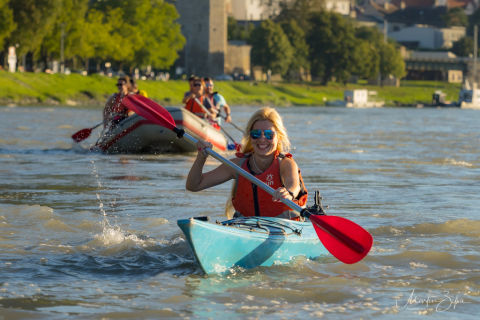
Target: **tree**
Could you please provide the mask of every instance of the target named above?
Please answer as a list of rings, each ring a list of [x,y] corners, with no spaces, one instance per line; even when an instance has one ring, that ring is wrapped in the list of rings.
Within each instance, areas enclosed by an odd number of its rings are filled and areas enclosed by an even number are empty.
[[[467,36],[462,38],[455,42],[453,44],[451,51],[457,55],[463,57],[467,57],[471,54],[473,54],[474,48],[474,42],[472,38]]]
[[[374,79],[379,76],[380,62],[380,48],[383,44],[384,40],[383,35],[376,27],[360,27],[355,30],[355,37],[357,41],[355,48],[353,59],[352,73],[362,78],[369,79]]]
[[[130,52],[129,45],[127,42],[122,46],[122,39],[120,35],[113,32],[113,27],[110,21],[115,19],[115,15],[116,11],[112,11],[108,16],[103,12],[93,9],[89,9],[82,26],[83,32],[77,39],[78,50],[77,55],[82,58],[85,65],[85,69],[88,69],[89,61],[91,59],[97,59],[101,61],[107,61],[111,59],[115,56],[115,52],[121,51],[121,53]]]
[[[18,44],[18,55],[24,55],[30,52],[36,53],[40,50],[41,44],[46,36],[53,27],[61,10],[61,0],[10,0],[10,7],[13,11],[14,15],[14,22],[16,23],[17,27],[11,34],[8,41],[13,44]]]
[[[138,28],[137,13],[143,11],[145,0],[125,0],[121,1],[109,0],[93,0],[90,5],[90,10],[94,9],[95,14],[89,22],[94,22],[91,27],[98,26],[100,22],[102,26],[106,26],[108,30],[108,38],[95,39],[95,52],[97,57],[103,60],[112,60],[120,63],[120,69],[124,64],[129,65],[133,64],[134,58],[135,48],[139,48],[143,43],[141,36],[142,30]],[[98,21],[98,11],[104,16],[102,22]],[[140,8],[136,8],[136,2]]]
[[[257,65],[262,67],[264,72],[270,69],[274,73],[284,75],[287,71],[290,65],[293,54],[293,50],[289,42],[287,37],[279,25],[270,20],[265,20],[253,32],[250,39],[250,43],[252,46],[251,57],[253,65]]]
[[[394,41],[392,40],[385,41],[384,36],[378,28],[361,27],[356,30],[356,38],[362,40],[362,44],[360,44],[358,50],[365,50],[363,60],[357,60],[356,64],[362,62],[364,65],[364,75],[369,79],[375,78],[380,74],[381,78],[384,79],[391,75],[397,78],[402,78],[406,74],[404,61],[402,56]],[[368,48],[361,49],[367,44]]]
[[[445,23],[447,27],[456,26],[464,26],[464,27],[468,26],[468,18],[463,8],[458,7],[450,10],[445,14],[442,18]]]
[[[90,46],[85,42],[88,38],[86,23],[85,19],[88,11],[88,0],[61,0],[61,10],[53,27],[45,37],[42,43],[42,55],[43,59],[61,59],[62,52],[64,60],[85,56],[85,45]],[[101,28],[96,34],[101,33]],[[63,41],[63,48],[60,47]],[[87,49],[87,53],[92,51]]]
[[[241,40],[248,41],[249,38],[251,33],[255,28],[253,24],[245,22],[246,24],[243,26],[239,25],[236,19],[232,17],[228,17],[227,22],[227,39],[230,40]]]
[[[280,14],[276,17],[276,21],[288,21],[295,20],[300,28],[306,32],[310,29],[310,17],[312,13],[324,9],[325,4],[325,0],[296,0],[292,1],[278,0],[270,0],[270,5],[280,7]]]
[[[310,45],[310,52],[311,72],[313,76],[321,80],[322,84],[327,84],[330,79],[334,77],[339,81],[345,83],[350,76],[355,48],[354,27],[339,14],[323,11],[312,14],[310,20],[311,28],[307,36],[307,41]]]
[[[142,41],[141,45],[135,49],[134,59],[136,64],[143,66],[151,65],[156,67],[165,69],[171,66],[178,57],[178,51],[182,49],[185,43],[185,38],[181,35],[180,25],[175,21],[179,16],[174,6],[161,1],[145,2],[153,4],[149,7],[148,5],[144,6],[143,12],[138,12],[139,24],[139,28],[142,32],[140,37]]]
[[[291,21],[281,23],[281,26],[291,45],[293,49],[293,58],[288,68],[288,74],[290,78],[295,78],[302,81],[302,73],[310,69],[309,54],[309,47],[306,41],[305,37],[305,33],[298,25],[295,20],[289,20]]]
[[[379,76],[380,59],[378,49],[374,44],[366,40],[362,39],[357,39],[354,52],[352,56],[352,60],[353,60],[351,72],[352,74],[364,79],[374,79]]]
[[[8,4],[8,0],[0,0],[0,48],[3,48],[5,39],[10,36],[12,32],[16,27],[16,23],[14,22],[12,9],[9,8]]]
[[[399,79],[405,76],[406,73],[405,68],[405,63],[399,51],[396,47],[394,42],[388,41],[381,46],[380,53],[380,73],[382,80],[386,78],[391,75]]]
[[[166,68],[172,65],[178,56],[178,51],[182,49],[186,39],[181,35],[180,26],[175,21],[179,16],[174,6],[162,0],[126,0],[120,1],[114,0],[92,1],[93,8],[104,13],[107,23],[110,27],[110,34],[113,39],[118,37],[119,41],[111,42],[110,50],[105,50],[103,54],[116,61],[120,61],[126,64],[131,68],[135,65],[145,66],[150,65],[160,68]]]
[[[474,31],[474,26],[477,25],[477,26],[480,25],[480,8],[479,8],[469,17],[469,21],[467,29],[467,35],[473,37]]]

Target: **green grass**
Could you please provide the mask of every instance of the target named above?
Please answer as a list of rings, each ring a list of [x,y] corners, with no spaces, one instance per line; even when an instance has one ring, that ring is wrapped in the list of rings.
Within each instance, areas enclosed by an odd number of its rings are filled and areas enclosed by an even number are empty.
[[[445,82],[423,81],[402,81],[400,87],[382,87],[369,85],[365,83],[343,85],[336,83],[329,83],[327,87],[314,83],[290,83],[284,82],[268,84],[263,82],[248,82],[216,81],[216,88],[226,99],[230,105],[312,106],[324,105],[327,100],[342,99],[344,90],[348,89],[363,88],[377,92],[376,100],[384,100],[386,105],[395,106],[415,105],[421,103],[427,104],[431,102],[433,92],[438,89],[446,93],[447,100],[457,100],[460,84],[450,84]],[[103,105],[109,95],[116,91],[116,79],[98,75],[84,76],[77,74],[68,75],[37,73],[10,73],[0,70],[0,105],[12,104],[17,105]],[[180,105],[184,92],[188,90],[188,85],[186,81],[143,81],[138,81],[139,88],[146,90],[149,97],[164,105]]]

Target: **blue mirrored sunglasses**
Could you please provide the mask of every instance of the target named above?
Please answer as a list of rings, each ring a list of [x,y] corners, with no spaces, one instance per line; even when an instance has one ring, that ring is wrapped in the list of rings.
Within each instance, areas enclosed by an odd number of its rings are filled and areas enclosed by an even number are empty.
[[[250,137],[253,139],[258,139],[260,138],[262,134],[262,130],[256,129],[250,131]],[[266,139],[271,140],[272,140],[275,135],[275,131],[268,129],[267,130],[263,130],[263,134]]]

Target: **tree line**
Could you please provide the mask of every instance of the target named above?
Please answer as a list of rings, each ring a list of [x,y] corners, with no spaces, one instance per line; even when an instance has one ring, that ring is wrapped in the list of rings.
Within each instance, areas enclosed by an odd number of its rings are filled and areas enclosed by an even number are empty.
[[[279,14],[271,19],[263,21],[259,26],[247,25],[240,25],[230,17],[228,33],[230,39],[239,39],[246,40],[252,47],[251,57],[252,65],[261,66],[264,72],[270,71],[292,80],[302,80],[307,73],[324,84],[333,79],[344,84],[353,76],[364,79],[385,79],[391,75],[401,79],[405,74],[405,65],[396,42],[385,38],[382,32],[376,27],[355,27],[354,22],[338,14],[320,9],[323,1],[307,0],[298,0],[287,2],[280,2],[281,9]]]
[[[19,64],[27,71],[47,68],[54,59],[74,69],[88,69],[93,64],[99,72],[101,63],[109,61],[114,69],[132,71],[134,67],[144,68],[148,66],[159,69],[169,69],[178,58],[178,52],[184,47],[185,41],[177,22],[178,14],[174,5],[162,0],[0,0],[0,45],[2,64],[6,66],[8,47],[15,46]],[[383,34],[376,28],[355,28],[353,22],[337,14],[317,9],[322,0],[296,0],[288,2],[280,1],[280,13],[255,27],[251,24],[240,26],[230,18],[228,25],[229,38],[246,39],[252,46],[252,65],[261,66],[265,72],[280,74],[285,78],[304,80],[308,74],[326,84],[331,78],[344,83],[352,76],[368,79],[385,78],[390,75],[401,77],[405,74],[403,60],[394,42],[384,40]]]
[[[98,71],[102,62],[110,61],[114,69],[124,69],[130,72],[136,67],[143,68],[148,66],[164,70],[170,68],[178,58],[178,53],[184,46],[185,40],[176,21],[178,14],[174,5],[162,0],[0,0],[0,65],[6,65],[8,48],[14,45],[20,65],[31,71],[38,68],[46,69],[52,60],[63,62],[74,69],[86,69],[93,64]],[[232,18],[228,18],[228,36],[230,40],[244,39],[252,46],[252,65],[261,66],[265,73],[269,70],[291,80],[303,80],[307,74],[325,83],[332,79],[345,83],[352,76],[367,79],[385,78],[391,75],[401,78],[405,73],[404,64],[398,46],[392,40],[386,39],[378,28],[356,27],[353,21],[334,13],[317,9],[322,7],[323,0],[296,0],[292,1],[264,0],[263,3],[277,3],[280,8],[279,13],[257,26],[250,23],[241,26]],[[458,25],[467,26],[467,36],[454,44],[452,51],[463,57],[473,53],[473,26],[480,24],[480,9],[468,18],[462,10],[452,9],[442,16],[441,23],[447,26]]]
[[[464,26],[467,28],[467,32],[466,36],[460,39],[453,44],[451,51],[458,56],[464,56],[464,57],[473,55],[474,51],[474,27],[480,25],[480,9],[477,9],[472,15],[468,16],[463,12],[457,12],[457,20],[462,22],[455,24],[458,25]],[[477,36],[477,41],[480,40],[480,31]]]
[[[88,69],[93,64],[98,72],[101,68],[100,64],[109,61],[114,69],[123,69],[131,73],[134,67],[144,68],[148,66],[159,69],[169,69],[178,58],[178,53],[184,46],[185,40],[176,21],[178,14],[174,5],[162,0],[0,0],[0,45],[2,64],[6,66],[8,47],[15,46],[19,65],[24,66],[26,71],[48,68],[54,59],[74,69]],[[322,0],[297,0],[288,2],[280,1],[281,13],[255,27],[251,24],[240,26],[229,18],[228,29],[229,38],[246,39],[252,46],[252,64],[282,75],[288,79],[304,80],[307,74],[326,83],[333,78],[340,82],[345,82],[352,76],[370,79],[392,75],[399,77],[404,76],[404,63],[394,42],[384,40],[380,31],[375,28],[355,28],[351,21],[335,13],[313,10]]]
[[[180,26],[176,21],[178,14],[174,6],[161,0],[0,0],[0,48],[4,66],[7,58],[8,47],[15,46],[20,65],[26,65],[27,69],[33,70],[40,64],[45,69],[52,60],[63,61],[75,69],[88,66],[92,61],[97,63],[109,61],[118,69],[126,69],[131,71],[133,67],[144,67],[149,66],[161,69],[166,69],[173,65],[186,40],[181,33]]]

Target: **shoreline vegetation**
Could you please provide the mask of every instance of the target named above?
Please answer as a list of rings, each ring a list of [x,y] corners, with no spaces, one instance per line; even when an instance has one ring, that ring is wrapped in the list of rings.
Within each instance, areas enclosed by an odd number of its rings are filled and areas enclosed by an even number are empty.
[[[248,105],[259,106],[268,105],[277,107],[294,106],[324,106],[326,101],[342,100],[344,90],[359,89],[366,89],[377,92],[373,99],[380,101],[385,101],[385,106],[400,107],[415,107],[420,104],[426,105],[431,104],[433,93],[437,90],[442,90],[446,95],[446,99],[450,101],[456,101],[461,85],[437,81],[402,81],[400,87],[382,86],[375,86],[360,82],[355,84],[347,84],[329,83],[326,87],[314,82],[305,83],[275,82],[270,83],[250,81],[215,81],[216,90],[220,92],[231,106],[240,105]],[[9,73],[5,71],[0,71],[0,106],[51,106],[96,107],[103,106],[109,96],[116,91],[115,85],[117,77],[111,78],[97,74],[86,76],[78,74],[16,73]],[[137,80],[138,87],[146,91],[149,98],[165,106],[180,106],[183,95],[188,89],[188,83],[184,80],[157,81],[149,80]]]

